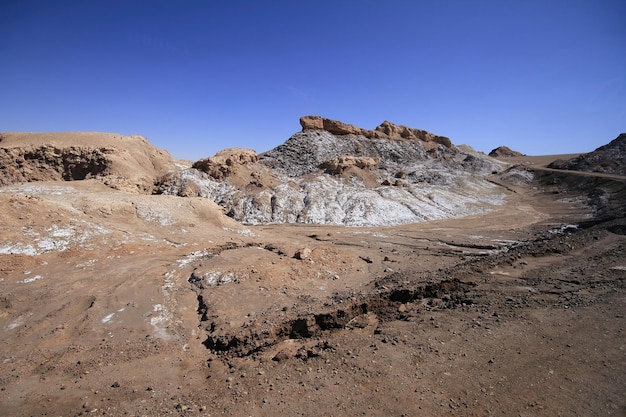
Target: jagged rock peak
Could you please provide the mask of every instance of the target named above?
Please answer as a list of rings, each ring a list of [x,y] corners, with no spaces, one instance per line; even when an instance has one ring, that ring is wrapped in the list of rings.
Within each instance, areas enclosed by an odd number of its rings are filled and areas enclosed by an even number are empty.
[[[451,148],[452,144],[449,138],[443,136],[439,136],[423,130],[412,128],[402,125],[396,125],[386,120],[373,130],[364,129],[339,121],[317,116],[309,115],[300,118],[300,123],[302,127],[302,131],[313,130],[324,130],[336,135],[345,135],[350,134],[363,136],[367,138],[378,138],[394,140],[420,140],[424,142],[433,142],[441,144],[447,148]]]
[[[501,146],[492,150],[489,154],[489,156],[497,158],[502,157],[514,157],[525,156],[525,155],[517,151],[515,151],[506,146]]]

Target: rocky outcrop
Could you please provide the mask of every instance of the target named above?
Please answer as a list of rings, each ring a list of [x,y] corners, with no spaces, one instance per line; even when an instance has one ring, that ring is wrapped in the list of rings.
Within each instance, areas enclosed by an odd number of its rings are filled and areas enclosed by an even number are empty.
[[[324,130],[324,119],[319,116],[302,116],[299,121],[303,131],[310,130]]]
[[[593,151],[565,161],[561,160],[554,161],[548,166],[549,168],[603,173],[626,176],[626,133],[622,133],[615,139],[608,144],[600,147]]]
[[[355,127],[316,117],[305,117],[301,119],[304,130],[295,134],[283,144],[260,155],[229,151],[196,163],[193,168],[169,175],[158,191],[164,194],[193,195],[210,198],[223,207],[227,215],[241,222],[254,224],[275,223],[300,223],[356,226],[391,225],[454,217],[479,213],[502,200],[502,190],[483,177],[503,170],[497,161],[475,152],[464,152],[453,146],[443,146],[431,139],[438,136],[423,131],[410,130],[386,122],[379,130],[364,134]]]
[[[489,156],[496,158],[518,157],[523,156],[525,155],[521,153],[513,150],[506,146],[501,146],[492,150],[489,154]]]
[[[336,135],[344,135],[349,134],[366,136],[368,131],[349,124],[334,120],[320,117],[321,116],[305,116],[300,119],[300,121],[303,131],[310,130],[324,130]]]
[[[412,165],[430,161],[436,159],[445,163],[447,159],[451,160],[459,152],[451,148],[441,147],[429,150],[428,143],[422,141],[394,140],[379,138],[368,138],[362,135],[335,135],[325,130],[308,130],[295,134],[283,144],[269,151],[259,155],[259,163],[269,167],[290,177],[298,177],[318,170],[320,165],[329,160],[348,155],[374,158],[380,161],[380,169],[397,171],[407,164]]]
[[[442,145],[448,148],[452,148],[452,143],[449,138],[442,136],[435,135],[427,131],[408,127],[403,125],[396,125],[388,121],[385,121],[374,130],[377,132],[377,137],[381,137],[389,139],[393,139],[420,140],[424,142],[434,142]]]
[[[141,136],[124,136],[115,134],[70,132],[71,133],[2,133],[2,140],[0,144],[0,186],[21,182],[44,181],[57,181],[96,180],[112,188],[136,192],[149,193],[153,191],[155,179],[168,171],[175,169],[174,161],[167,152],[157,149]]]
[[[230,148],[218,152],[215,156],[203,159],[200,160],[194,163],[192,167],[201,171],[205,172],[214,179],[221,180],[235,173],[238,167],[246,164],[258,162],[258,157],[255,151],[250,149],[236,148]]]
[[[107,175],[110,171],[112,163],[107,156],[113,150],[105,148],[81,148],[77,147],[61,148],[49,145],[44,145],[39,147],[17,148],[0,148],[0,186],[8,185],[21,182],[44,181],[62,181],[82,180]]]
[[[449,138],[442,136],[435,135],[426,131],[412,128],[402,125],[396,125],[388,121],[385,121],[373,130],[368,130],[338,121],[318,116],[304,116],[300,120],[303,132],[309,130],[323,130],[335,135],[357,135],[372,139],[377,138],[393,140],[419,140],[425,142],[432,142],[437,143],[449,148],[453,146]]]

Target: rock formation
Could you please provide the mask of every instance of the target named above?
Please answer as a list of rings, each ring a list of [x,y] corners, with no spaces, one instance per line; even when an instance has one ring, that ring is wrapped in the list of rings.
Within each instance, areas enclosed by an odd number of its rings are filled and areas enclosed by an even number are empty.
[[[500,158],[515,157],[523,156],[525,155],[521,153],[513,150],[506,146],[501,146],[492,150],[489,154],[489,156],[496,158]]]
[[[396,125],[388,121],[385,121],[373,130],[364,129],[338,121],[318,116],[304,116],[300,120],[303,132],[310,130],[323,130],[335,135],[356,135],[368,138],[378,138],[396,140],[420,140],[424,142],[433,142],[441,144],[449,148],[453,146],[448,137],[434,135],[426,131],[412,128],[402,125]]]
[[[200,160],[194,163],[192,167],[207,173],[213,178],[217,180],[222,180],[236,172],[238,167],[249,163],[257,162],[258,157],[255,151],[250,149],[234,148],[219,151],[215,156]]]
[[[548,168],[595,172],[626,176],[626,133],[622,133],[615,139],[608,144],[600,147],[592,152],[584,154],[572,159],[565,161],[561,160],[553,162],[548,167]]]
[[[4,148],[0,149],[0,172],[0,185],[7,185],[19,182],[44,181],[61,181],[82,180],[107,175],[111,169],[112,161],[106,157],[113,150],[105,148],[84,148],[73,146],[61,148],[50,145],[42,145],[35,147],[26,147]]]
[[[8,133],[4,132],[0,144],[0,186],[21,182],[44,181],[69,181],[93,179],[115,189],[146,193],[152,192],[156,178],[175,168],[174,160],[168,153],[153,146],[142,136],[125,136],[113,134],[72,132],[68,133]]]
[[[255,224],[288,222],[293,223],[334,224],[357,226],[402,224],[432,219],[462,216],[487,210],[490,204],[502,201],[501,191],[483,177],[502,170],[502,166],[493,160],[474,152],[464,152],[453,146],[449,139],[420,130],[385,122],[371,131],[340,122],[315,116],[306,116],[300,119],[303,130],[295,134],[280,146],[257,156],[252,151],[228,150],[195,163],[193,168],[169,174],[160,181],[157,191],[164,194],[207,197],[220,204],[228,215],[241,222]]]

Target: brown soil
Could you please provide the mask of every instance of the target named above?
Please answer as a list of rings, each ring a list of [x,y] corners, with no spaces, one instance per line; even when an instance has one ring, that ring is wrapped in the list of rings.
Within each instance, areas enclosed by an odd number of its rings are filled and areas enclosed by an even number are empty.
[[[48,183],[1,189],[2,241],[18,242],[29,237],[40,254],[0,253],[0,415],[126,415],[239,416],[314,415],[597,416],[626,414],[625,304],[626,234],[624,179],[580,180],[580,188],[572,187],[572,178],[545,170],[542,185],[523,186],[507,185],[508,203],[487,215],[385,228],[354,228],[284,225],[244,227],[226,218],[216,206],[204,199],[141,195],[111,190],[96,182]],[[602,207],[586,203],[600,187],[605,191]]]

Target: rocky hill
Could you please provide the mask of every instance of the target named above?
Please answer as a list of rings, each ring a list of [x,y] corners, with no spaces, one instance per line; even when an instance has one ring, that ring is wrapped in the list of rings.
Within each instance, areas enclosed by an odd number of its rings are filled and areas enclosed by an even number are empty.
[[[517,151],[515,151],[506,146],[501,146],[492,150],[489,154],[489,156],[496,158],[516,157],[523,156],[525,155]]]
[[[372,131],[317,116],[307,116],[300,119],[302,130],[274,149],[257,156],[252,150],[230,149],[195,163],[192,168],[167,174],[159,182],[156,192],[174,195],[207,197],[221,205],[230,216],[239,221],[252,224],[285,223],[333,224],[354,226],[391,225],[462,216],[483,212],[503,200],[502,190],[486,179],[489,175],[502,171],[503,165],[497,161],[475,152],[457,149],[448,138],[420,130],[385,122]]]
[[[600,147],[593,151],[568,160],[561,160],[555,161],[548,166],[549,168],[570,170],[596,172],[626,176],[626,133],[622,133],[615,139],[608,144]]]
[[[0,186],[23,182],[42,181],[68,181],[94,179],[114,189],[145,193],[152,193],[155,179],[176,168],[173,158],[166,152],[151,145],[146,138],[138,135],[129,136],[107,133],[85,132],[33,133],[20,133],[2,132],[0,136]]]

